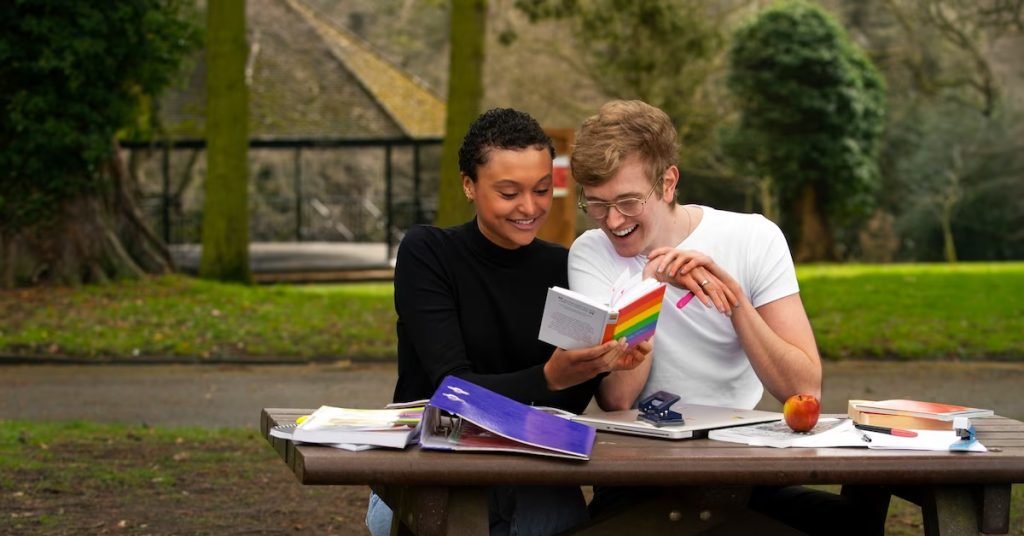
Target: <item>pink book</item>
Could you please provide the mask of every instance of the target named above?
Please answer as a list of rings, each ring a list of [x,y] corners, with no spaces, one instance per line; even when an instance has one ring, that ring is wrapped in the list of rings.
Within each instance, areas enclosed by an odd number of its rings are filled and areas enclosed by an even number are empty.
[[[995,413],[989,409],[982,409],[952,404],[900,399],[879,401],[860,401],[854,405],[855,409],[865,412],[895,415],[901,415],[928,418],[944,421],[951,421],[956,417],[978,418],[991,416]]]

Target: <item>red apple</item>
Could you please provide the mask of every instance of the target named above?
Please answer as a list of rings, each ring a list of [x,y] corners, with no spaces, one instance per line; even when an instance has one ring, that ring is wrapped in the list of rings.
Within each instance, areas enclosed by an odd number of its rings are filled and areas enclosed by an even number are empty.
[[[792,395],[784,404],[783,411],[784,418],[788,426],[793,430],[797,432],[806,432],[810,430],[814,427],[818,420],[820,412],[820,404],[816,396],[805,394]]]

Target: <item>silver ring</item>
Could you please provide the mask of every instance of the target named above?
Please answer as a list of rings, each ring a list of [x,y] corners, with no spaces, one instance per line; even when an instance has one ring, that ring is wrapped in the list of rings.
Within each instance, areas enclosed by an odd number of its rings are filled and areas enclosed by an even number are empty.
[[[699,283],[699,287],[703,289],[703,287],[709,283],[709,281],[708,279],[704,279],[703,281]]]

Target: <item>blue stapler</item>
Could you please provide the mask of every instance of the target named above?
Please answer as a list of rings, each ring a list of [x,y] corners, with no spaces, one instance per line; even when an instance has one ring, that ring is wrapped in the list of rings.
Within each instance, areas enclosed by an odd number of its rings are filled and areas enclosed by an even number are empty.
[[[675,394],[664,391],[659,391],[641,400],[638,406],[638,413],[637,420],[647,422],[655,426],[680,425],[685,424],[685,420],[681,414],[671,409],[672,404],[680,400],[680,396]]]
[[[975,428],[968,418],[963,417],[954,418],[953,428],[959,438],[959,440],[951,444],[949,448],[950,451],[961,451],[965,452],[969,451],[971,446],[977,441]]]

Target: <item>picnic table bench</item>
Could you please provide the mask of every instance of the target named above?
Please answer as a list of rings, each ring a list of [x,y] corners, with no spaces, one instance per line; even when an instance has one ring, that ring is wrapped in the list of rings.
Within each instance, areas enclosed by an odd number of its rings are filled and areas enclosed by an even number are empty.
[[[1024,483],[1024,423],[1001,416],[974,420],[978,438],[990,451],[986,453],[971,453],[843,448],[765,448],[701,439],[671,441],[599,432],[590,461],[578,462],[538,456],[427,451],[412,447],[405,450],[379,449],[355,452],[314,445],[300,445],[268,435],[277,423],[291,423],[312,409],[263,409],[260,430],[303,485],[363,485],[372,487],[396,513],[398,533],[431,534],[487,534],[487,487],[498,485],[557,485],[658,486],[676,489],[620,516],[583,528],[580,534],[665,533],[695,534],[715,528],[715,534],[785,534],[793,530],[745,508],[750,488],[758,485],[839,484],[870,508],[864,515],[885,516],[891,495],[896,494],[921,506],[927,535],[968,534],[1004,534],[1008,532],[1012,483]]]

